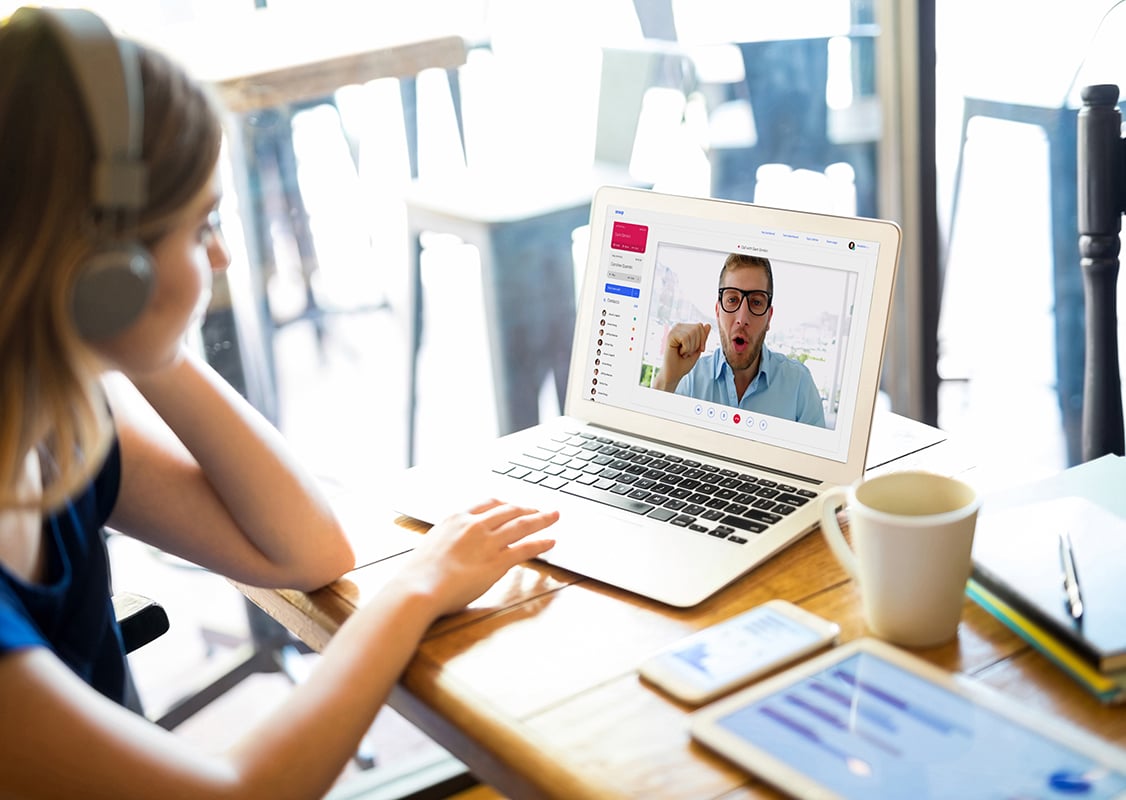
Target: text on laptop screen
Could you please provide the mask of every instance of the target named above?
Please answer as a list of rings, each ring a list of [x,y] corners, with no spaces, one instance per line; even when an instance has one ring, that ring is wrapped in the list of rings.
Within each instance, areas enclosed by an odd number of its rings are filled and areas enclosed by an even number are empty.
[[[813,230],[790,230],[714,220],[701,220],[649,210],[609,206],[599,247],[596,322],[586,343],[588,368],[583,399],[841,462],[847,459],[879,249],[877,242],[849,239]]]

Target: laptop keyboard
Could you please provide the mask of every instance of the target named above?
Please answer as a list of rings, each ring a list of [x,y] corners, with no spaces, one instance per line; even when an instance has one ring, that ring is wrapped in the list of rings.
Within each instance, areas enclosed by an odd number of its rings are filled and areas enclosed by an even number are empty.
[[[494,471],[512,478],[584,498],[742,545],[814,498],[817,493],[761,477],[723,468],[583,431],[560,434],[495,467]]]

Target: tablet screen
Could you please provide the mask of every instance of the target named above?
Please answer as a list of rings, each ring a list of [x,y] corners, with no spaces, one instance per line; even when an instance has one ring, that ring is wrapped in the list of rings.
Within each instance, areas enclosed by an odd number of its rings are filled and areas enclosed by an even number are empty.
[[[714,719],[717,727],[762,750],[840,796],[860,798],[1051,798],[1055,797],[1114,798],[1126,793],[1126,776],[1001,714],[863,650],[764,697]]]

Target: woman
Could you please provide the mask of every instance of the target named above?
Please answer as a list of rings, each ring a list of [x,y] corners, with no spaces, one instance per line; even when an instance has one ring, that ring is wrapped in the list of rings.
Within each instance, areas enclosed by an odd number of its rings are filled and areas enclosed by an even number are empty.
[[[434,527],[385,589],[340,628],[308,681],[295,689],[284,706],[224,755],[203,754],[124,708],[124,657],[111,609],[100,528],[103,524],[240,581],[269,587],[317,588],[353,567],[353,554],[334,515],[308,475],[292,460],[277,432],[181,343],[208,293],[211,271],[226,267],[228,255],[214,216],[221,195],[217,171],[221,130],[208,98],[179,69],[152,51],[138,48],[144,104],[142,158],[147,170],[147,199],[139,213],[110,234],[139,240],[152,256],[152,290],[139,315],[122,330],[98,336],[80,335],[74,297],[92,251],[108,233],[91,191],[95,149],[83,99],[58,34],[42,12],[22,11],[0,27],[0,312],[0,797],[318,798],[333,785],[430,623],[476,598],[513,566],[548,550],[552,540],[525,538],[553,524],[557,515],[487,501]]]

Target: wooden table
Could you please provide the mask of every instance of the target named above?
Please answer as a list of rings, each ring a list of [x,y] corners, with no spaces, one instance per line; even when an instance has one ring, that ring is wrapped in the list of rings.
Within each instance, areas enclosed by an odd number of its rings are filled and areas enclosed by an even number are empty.
[[[772,598],[784,598],[841,624],[843,642],[865,634],[858,592],[816,531],[701,605],[687,610],[669,608],[537,561],[515,568],[466,612],[436,622],[391,696],[392,706],[465,763],[482,780],[510,798],[713,798],[778,797],[777,792],[691,741],[686,731],[687,708],[639,680],[637,666],[647,655],[689,633],[722,620]],[[956,642],[915,653],[940,667],[972,676],[1028,705],[1068,720],[1116,744],[1126,746],[1126,710],[1105,707],[969,599]],[[370,599],[397,569],[397,557],[426,526],[412,519],[373,516],[368,508],[358,542],[366,564],[330,586],[312,593],[239,588],[315,649],[323,648],[339,625],[359,605]],[[880,415],[870,451],[870,472],[913,467],[973,477],[963,469],[973,459],[934,430],[893,415]]]

